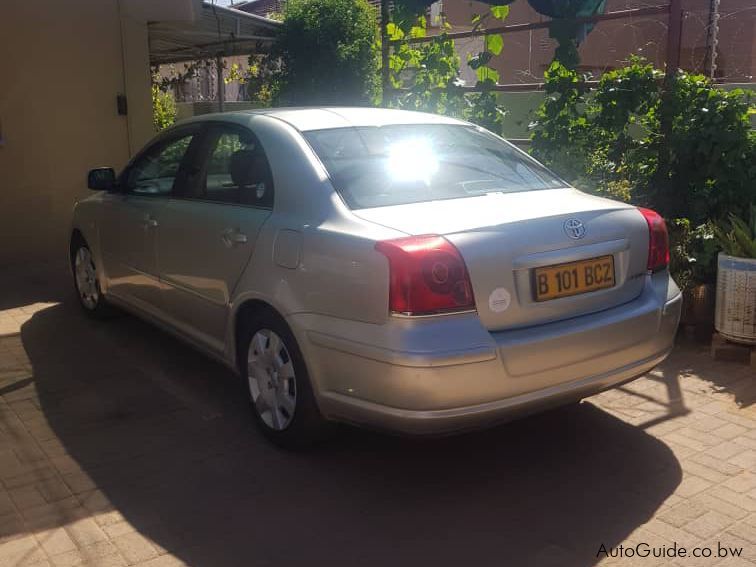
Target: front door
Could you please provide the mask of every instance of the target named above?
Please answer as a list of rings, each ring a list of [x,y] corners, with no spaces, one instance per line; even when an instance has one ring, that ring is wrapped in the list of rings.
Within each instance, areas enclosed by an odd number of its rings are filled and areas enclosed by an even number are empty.
[[[271,213],[273,201],[273,182],[267,159],[257,139],[248,129],[231,125],[210,125],[204,135],[196,162],[199,170],[193,182],[186,184],[183,194],[177,196],[162,213],[158,249],[160,278],[163,285],[163,305],[173,324],[214,350],[223,351],[229,302],[235,287],[254,250],[255,242],[261,227]]]
[[[123,173],[120,180],[120,192],[107,195],[104,205],[103,221],[100,227],[100,236],[108,293],[151,313],[159,313],[161,296],[157,260],[157,247],[161,210],[169,201],[171,194],[182,183],[182,174],[190,153],[190,149],[198,131],[194,128],[178,130],[159,140],[149,147],[132,162]]]

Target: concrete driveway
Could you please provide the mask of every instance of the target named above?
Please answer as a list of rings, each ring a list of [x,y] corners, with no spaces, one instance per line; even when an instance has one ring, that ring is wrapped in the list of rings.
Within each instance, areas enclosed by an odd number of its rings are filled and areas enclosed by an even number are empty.
[[[683,344],[661,368],[620,390],[608,392],[575,406],[522,420],[488,431],[435,440],[406,440],[344,427],[331,443],[303,453],[282,452],[267,444],[251,423],[241,385],[230,372],[162,332],[129,315],[97,323],[80,315],[65,273],[46,267],[0,278],[0,567],[22,565],[181,565],[479,565],[739,565],[756,565],[756,387],[751,368],[712,361],[703,348]],[[654,547],[711,547],[713,558],[609,558],[599,550],[641,543]],[[717,557],[719,546],[742,547],[741,557]]]

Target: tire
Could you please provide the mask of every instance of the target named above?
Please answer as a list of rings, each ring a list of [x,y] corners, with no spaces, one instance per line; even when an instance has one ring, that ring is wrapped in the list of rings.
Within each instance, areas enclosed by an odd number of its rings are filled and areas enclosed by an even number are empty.
[[[277,313],[267,310],[252,314],[244,324],[239,341],[239,370],[245,384],[252,413],[261,431],[270,441],[283,448],[302,448],[323,440],[328,437],[332,426],[322,417],[317,405],[305,363],[295,338],[285,321]]]
[[[83,239],[77,238],[71,245],[71,266],[76,294],[80,305],[87,316],[96,319],[103,319],[111,316],[113,312],[112,308],[105,299],[101,290],[93,256],[89,247]]]

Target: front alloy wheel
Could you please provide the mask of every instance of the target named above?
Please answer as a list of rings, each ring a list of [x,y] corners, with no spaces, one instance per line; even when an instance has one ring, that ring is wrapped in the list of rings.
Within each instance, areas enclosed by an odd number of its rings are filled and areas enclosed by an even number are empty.
[[[80,301],[85,308],[91,311],[95,310],[99,304],[100,295],[95,266],[90,250],[85,246],[80,246],[76,252],[74,260],[74,273],[76,286]]]
[[[72,250],[71,262],[77,296],[80,304],[88,316],[98,319],[106,318],[112,314],[112,309],[105,299],[101,291],[97,275],[97,271],[92,253],[86,243],[80,240]]]
[[[76,289],[79,293],[79,299],[84,307],[91,310],[95,309],[100,298],[100,292],[97,286],[97,275],[92,258],[92,254],[86,246],[81,246],[76,252],[76,256],[74,260],[74,276],[76,279]]]

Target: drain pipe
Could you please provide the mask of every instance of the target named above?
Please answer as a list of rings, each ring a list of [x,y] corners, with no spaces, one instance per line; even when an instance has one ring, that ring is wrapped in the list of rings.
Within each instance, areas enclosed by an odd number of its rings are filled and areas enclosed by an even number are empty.
[[[707,74],[709,78],[714,79],[717,66],[716,62],[719,31],[719,23],[720,15],[719,11],[720,5],[720,0],[710,0],[709,20],[708,24],[707,45],[707,58],[706,63],[707,67]]]
[[[224,112],[224,97],[225,93],[223,77],[223,65],[221,54],[216,57],[217,90],[218,108],[218,112]]]

